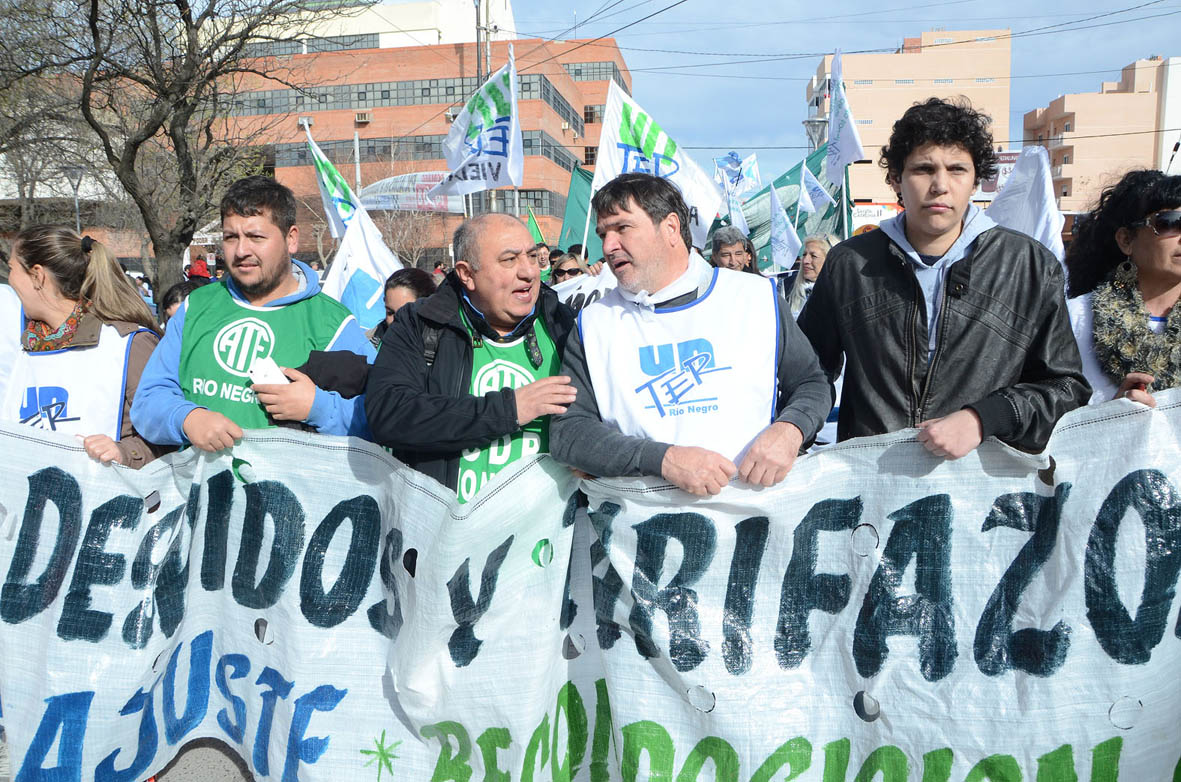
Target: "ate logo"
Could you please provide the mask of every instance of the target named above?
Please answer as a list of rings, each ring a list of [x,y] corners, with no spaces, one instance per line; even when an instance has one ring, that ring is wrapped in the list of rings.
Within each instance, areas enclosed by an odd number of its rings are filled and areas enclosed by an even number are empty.
[[[250,317],[229,323],[218,332],[214,340],[213,348],[214,356],[219,366],[227,372],[240,377],[248,377],[248,371],[256,358],[265,358],[270,356],[274,347],[275,337],[269,324],[257,318]]]
[[[514,389],[533,383],[535,378],[518,365],[506,360],[498,359],[481,368],[473,380],[473,393],[478,396],[507,387]]]
[[[58,424],[80,420],[78,416],[70,417],[67,408],[69,394],[65,388],[54,386],[31,386],[26,389],[20,412],[20,423],[42,429],[56,430]]]

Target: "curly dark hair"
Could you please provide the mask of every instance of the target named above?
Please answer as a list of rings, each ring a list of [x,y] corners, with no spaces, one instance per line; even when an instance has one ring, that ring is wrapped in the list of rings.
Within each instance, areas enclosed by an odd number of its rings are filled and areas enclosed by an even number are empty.
[[[887,145],[882,147],[879,165],[886,171],[886,181],[891,184],[900,181],[906,158],[916,149],[929,142],[942,146],[961,145],[968,151],[973,161],[976,183],[995,175],[997,168],[997,158],[990,129],[991,118],[975,110],[967,99],[951,100],[930,98],[924,102],[914,104],[895,122]]]
[[[1125,257],[1116,241],[1116,233],[1121,228],[1131,228],[1150,214],[1159,210],[1181,207],[1181,175],[1167,175],[1157,170],[1133,170],[1124,175],[1120,181],[1102,192],[1095,207],[1076,223],[1075,237],[1066,252],[1065,260],[1068,282],[1068,296],[1072,298],[1088,293],[1095,289]]]

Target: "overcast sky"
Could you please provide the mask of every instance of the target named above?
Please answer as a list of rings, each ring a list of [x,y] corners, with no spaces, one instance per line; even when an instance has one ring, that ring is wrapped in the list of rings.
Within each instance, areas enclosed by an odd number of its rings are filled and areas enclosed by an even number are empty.
[[[1027,0],[950,0],[920,3],[896,0],[803,3],[795,0],[683,0],[680,4],[614,34],[633,73],[633,97],[711,172],[710,158],[733,149],[744,155],[757,150],[764,178],[780,174],[802,158],[807,142],[801,122],[806,117],[805,85],[818,66],[820,54],[840,47],[844,52],[897,48],[905,37],[933,29],[1012,29],[1011,110],[1007,128],[995,127],[997,140],[1020,139],[1022,114],[1065,93],[1097,91],[1102,80],[1117,80],[1122,66],[1151,55],[1181,56],[1181,0],[1050,3],[1031,3]],[[572,38],[575,11],[579,20],[577,38],[602,36],[673,4],[677,0],[512,0],[518,29],[521,35]],[[753,150],[760,146],[790,147],[785,149]]]

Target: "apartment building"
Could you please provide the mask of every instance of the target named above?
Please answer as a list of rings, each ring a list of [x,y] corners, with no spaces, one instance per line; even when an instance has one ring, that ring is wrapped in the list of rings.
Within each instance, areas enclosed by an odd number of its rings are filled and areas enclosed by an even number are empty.
[[[1181,58],[1155,56],[1135,61],[1121,69],[1119,81],[1103,82],[1098,92],[1061,95],[1044,107],[1025,113],[1023,121],[1025,145],[1042,145],[1049,151],[1055,190],[1060,209],[1068,214],[1087,211],[1092,207],[1104,187],[1114,184],[1127,171],[1137,168],[1166,168],[1181,133]],[[1181,160],[1174,160],[1171,172],[1181,172]]]
[[[905,38],[898,50],[882,53],[842,54],[843,82],[867,159],[849,167],[850,191],[856,202],[866,204],[896,204],[896,198],[877,162],[881,147],[887,143],[894,122],[913,104],[931,98],[967,98],[973,106],[993,119],[992,131],[999,146],[1007,146],[1010,103],[1010,71],[1011,55],[1009,30],[936,30]],[[825,120],[829,111],[832,55],[824,56],[806,89],[809,120]],[[987,200],[989,195],[980,192],[980,200]]]
[[[317,29],[315,37],[262,44],[257,56],[282,57],[299,79],[298,85],[255,77],[239,91],[235,122],[263,127],[264,164],[300,197],[301,253],[313,257],[327,245],[314,170],[308,152],[304,126],[350,184],[364,186],[401,174],[447,170],[441,147],[455,116],[478,86],[476,67],[484,75],[503,66],[513,45],[519,80],[518,101],[525,153],[524,182],[517,193],[505,189],[474,194],[468,199],[471,212],[533,210],[545,236],[553,241],[559,234],[571,172],[575,165],[593,165],[610,81],[631,92],[631,76],[614,40],[563,41],[505,38],[516,31],[502,28],[477,44],[473,17],[466,41],[461,26],[409,21],[398,14],[408,7],[425,18],[430,15],[417,6],[473,8],[462,0],[433,0],[427,3],[374,6],[332,22],[334,28]],[[427,247],[419,264],[448,258],[449,239],[463,214],[426,213],[414,215],[415,239]],[[482,7],[501,8],[501,18],[512,19],[508,0],[486,0]],[[375,222],[398,221],[409,226],[403,213],[374,214]]]

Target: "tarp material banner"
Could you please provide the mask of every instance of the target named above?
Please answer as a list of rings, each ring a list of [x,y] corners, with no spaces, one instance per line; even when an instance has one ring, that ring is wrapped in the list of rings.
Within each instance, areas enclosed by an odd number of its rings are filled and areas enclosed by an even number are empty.
[[[618,285],[617,279],[608,265],[604,264],[599,275],[583,274],[554,286],[554,290],[558,295],[561,301],[578,311],[600,299],[610,290]]]
[[[361,204],[366,208],[376,210],[464,213],[464,201],[462,196],[457,195],[441,196],[433,198],[427,195],[430,190],[445,179],[449,172],[443,171],[428,171],[398,175],[381,180],[363,188],[360,193]]]
[[[1154,411],[1123,399],[1066,416],[1042,457],[1021,454],[991,441],[958,462],[931,457],[909,432],[845,443],[798,461],[786,483],[770,491],[731,487],[705,501],[648,480],[583,481],[545,457],[513,465],[464,507],[442,488],[364,443],[282,430],[250,433],[232,454],[179,453],[135,471],[92,463],[70,439],[43,441],[15,425],[0,428],[8,469],[0,472],[0,660],[3,722],[19,780],[145,779],[195,737],[215,737],[237,750],[259,778],[325,780],[750,780],[973,780],[1167,780],[1181,773],[1181,652],[1175,591],[1181,559],[1181,392],[1169,391]]]

